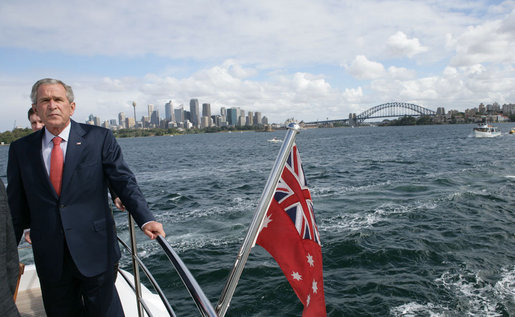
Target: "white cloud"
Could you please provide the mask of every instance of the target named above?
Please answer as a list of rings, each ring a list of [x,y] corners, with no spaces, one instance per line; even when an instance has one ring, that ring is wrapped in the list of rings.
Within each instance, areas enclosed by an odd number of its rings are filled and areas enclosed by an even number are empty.
[[[390,52],[396,57],[402,57],[406,56],[410,58],[420,53],[426,52],[429,48],[422,46],[417,38],[410,38],[403,32],[399,31],[388,38],[387,42],[387,46]]]
[[[363,92],[362,87],[357,87],[359,88],[346,88],[344,91],[343,95],[345,100],[349,102],[353,102],[355,103],[360,101],[363,96]]]
[[[515,35],[515,10],[508,15],[499,20],[486,21],[478,25],[470,26],[462,33],[453,37],[451,43],[455,47],[456,55],[452,58],[451,65],[456,66],[465,66],[484,63],[506,63],[511,64],[515,63]]]
[[[220,0],[206,2],[198,0],[184,2],[170,1],[147,2],[114,0],[106,2],[49,0],[44,3],[20,1],[0,1],[0,89],[4,102],[1,106],[0,129],[10,129],[14,122],[26,124],[25,109],[29,105],[28,92],[33,82],[42,77],[61,77],[75,88],[78,106],[75,118],[82,122],[90,113],[113,119],[119,111],[132,112],[131,101],[136,101],[140,111],[149,103],[160,105],[171,99],[177,104],[188,105],[190,97],[212,103],[213,110],[222,105],[259,110],[277,122],[293,116],[306,120],[315,117],[347,117],[349,112],[361,112],[369,106],[395,100],[466,108],[488,98],[497,98],[498,102],[514,102],[515,58],[515,3],[509,0],[494,5],[489,2],[460,0],[454,1],[333,1],[327,0],[243,1],[230,3]]]
[[[415,77],[417,73],[413,70],[408,69],[403,67],[390,66],[388,69],[388,73],[391,77],[393,79],[397,79],[401,80],[406,79],[411,79]]]
[[[385,72],[384,66],[380,63],[368,60],[365,56],[361,55],[357,55],[350,66],[346,66],[346,68],[350,74],[356,78],[361,79],[371,79],[378,78],[384,76]]]

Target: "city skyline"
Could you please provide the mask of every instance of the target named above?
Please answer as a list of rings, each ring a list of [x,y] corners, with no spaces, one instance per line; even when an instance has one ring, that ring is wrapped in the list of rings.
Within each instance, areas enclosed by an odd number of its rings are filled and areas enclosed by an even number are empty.
[[[250,126],[265,125],[269,124],[267,116],[262,115],[261,111],[248,111],[239,107],[221,107],[218,114],[213,114],[209,103],[202,103],[202,112],[200,116],[198,99],[194,98],[190,100],[190,105],[189,112],[183,104],[174,107],[172,100],[170,100],[164,104],[165,113],[164,117],[160,115],[160,106],[153,104],[146,105],[146,115],[141,116],[138,121],[136,109],[138,108],[136,102],[132,102],[132,106],[134,110],[134,116],[126,115],[125,112],[119,112],[116,119],[110,118],[104,119],[92,113],[84,123],[111,128],[181,128],[188,129],[195,128],[199,129],[210,127],[239,126]],[[194,115],[196,111],[199,116]]]
[[[43,3],[32,1],[3,1],[0,5],[0,52],[0,92],[3,97],[0,106],[0,130],[9,130],[25,121],[25,110],[30,104],[30,87],[39,79],[48,77],[59,78],[74,88],[77,105],[75,117],[79,122],[93,113],[105,118],[114,118],[120,110],[127,114],[133,111],[132,100],[139,105],[163,104],[169,100],[187,105],[191,95],[199,99],[199,108],[207,99],[213,112],[223,107],[241,106],[267,113],[271,122],[283,122],[288,118],[306,121],[347,117],[349,113],[359,113],[382,102],[401,101],[431,108],[443,107],[463,111],[480,103],[508,103],[515,100],[515,22],[515,1],[415,1],[403,0],[358,2],[354,1],[245,1],[234,3],[215,0],[206,5],[201,2],[172,2],[108,1],[98,10],[94,2],[50,0]],[[44,15],[49,22],[39,22]]]

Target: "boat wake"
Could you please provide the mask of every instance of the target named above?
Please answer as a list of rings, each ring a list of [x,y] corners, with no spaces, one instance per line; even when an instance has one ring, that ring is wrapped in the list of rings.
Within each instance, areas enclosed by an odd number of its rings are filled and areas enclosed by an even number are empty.
[[[447,305],[436,305],[432,303],[422,303],[412,302],[392,308],[390,313],[394,316],[448,316],[452,315],[473,316],[486,316],[493,317],[508,316],[515,311],[515,266],[509,269],[505,268],[502,269],[496,282],[489,281],[491,278],[484,276],[483,272],[475,272],[464,269],[457,272],[446,272],[439,278],[435,280],[436,284],[444,288],[453,298]]]

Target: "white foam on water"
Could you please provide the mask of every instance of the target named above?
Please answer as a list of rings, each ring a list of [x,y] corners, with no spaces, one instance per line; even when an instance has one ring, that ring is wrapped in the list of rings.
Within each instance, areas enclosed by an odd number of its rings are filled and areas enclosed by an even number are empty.
[[[341,212],[338,216],[329,218],[323,218],[320,227],[321,231],[341,232],[350,231],[356,231],[372,227],[376,224],[382,221],[389,221],[389,217],[393,215],[410,213],[415,209],[422,208],[426,208],[430,207],[432,209],[437,207],[429,203],[427,206],[425,203],[416,202],[414,207],[397,204],[388,202],[388,203],[383,204],[376,208],[373,213],[366,212],[354,213]]]
[[[509,314],[513,312],[509,310],[515,308],[515,266],[510,269],[503,268],[501,271],[501,279],[493,285],[483,280],[478,272],[473,272],[465,270],[456,273],[446,272],[439,278],[435,282],[443,287],[456,297],[459,304],[459,308],[452,308],[432,303],[420,304],[422,303],[412,302],[392,308],[390,312],[393,316],[400,317],[409,317],[426,316],[437,317],[460,316],[471,316],[502,317],[504,313],[497,310],[498,305],[502,304]]]
[[[411,302],[391,309],[390,312],[393,316],[400,317],[415,317],[422,316],[439,317],[443,317],[448,316],[449,311],[446,307],[437,306],[431,303],[424,304],[420,304],[415,302]]]
[[[515,266],[511,269],[502,269],[501,279],[493,285],[486,281],[482,278],[480,272],[474,272],[464,269],[454,273],[446,272],[434,282],[441,285],[457,298],[460,304],[458,313],[469,316],[500,317],[504,315],[498,309],[499,304],[508,309],[515,306]]]
[[[375,188],[380,188],[391,185],[391,181],[389,180],[385,182],[359,186],[311,186],[309,189],[315,201],[315,197],[324,197],[331,196],[336,194],[341,195],[342,193],[353,192],[361,192],[369,190]]]
[[[501,298],[505,298],[514,308],[515,306],[515,265],[511,270],[507,269],[503,269],[501,274],[502,278],[496,283],[494,287],[494,291],[497,296]]]

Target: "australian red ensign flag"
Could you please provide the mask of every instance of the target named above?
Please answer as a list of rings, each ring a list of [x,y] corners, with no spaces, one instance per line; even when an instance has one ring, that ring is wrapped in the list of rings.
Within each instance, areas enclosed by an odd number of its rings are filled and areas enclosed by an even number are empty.
[[[312,316],[326,316],[325,302],[323,284],[323,272],[321,246],[319,233],[315,219],[311,195],[308,189],[297,146],[294,145],[283,170],[273,198],[264,220],[262,227],[256,242],[270,253],[277,262],[300,300],[304,306],[303,317]]]

